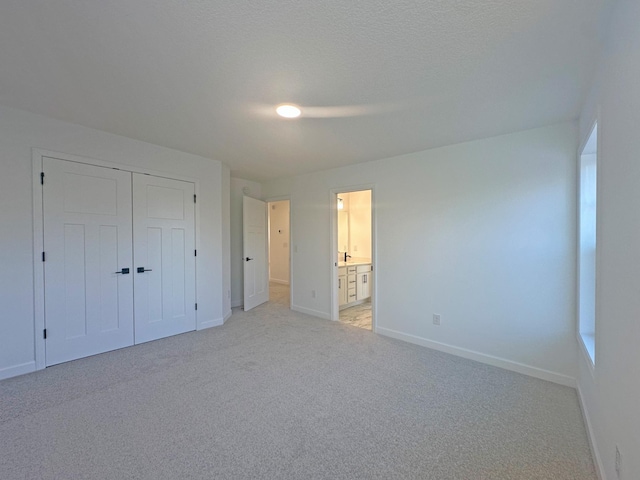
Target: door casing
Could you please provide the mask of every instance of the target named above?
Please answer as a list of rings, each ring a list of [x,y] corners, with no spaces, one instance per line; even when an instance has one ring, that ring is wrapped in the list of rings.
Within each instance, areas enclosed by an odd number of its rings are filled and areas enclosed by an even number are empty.
[[[338,218],[337,199],[339,194],[367,190],[371,190],[371,259],[374,273],[376,276],[373,283],[372,298],[372,332],[376,332],[377,326],[377,312],[378,290],[377,286],[379,285],[377,267],[377,227],[375,203],[376,184],[365,184],[331,189],[329,196],[331,232],[330,233],[330,256],[329,261],[331,276],[331,295],[330,318],[334,321],[339,321],[338,264],[337,260],[338,232]]]

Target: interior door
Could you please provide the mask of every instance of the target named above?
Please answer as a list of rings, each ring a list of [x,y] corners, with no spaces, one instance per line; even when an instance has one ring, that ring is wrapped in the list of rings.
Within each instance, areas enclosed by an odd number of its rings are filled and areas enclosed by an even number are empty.
[[[244,269],[244,311],[249,310],[269,300],[268,269],[267,240],[267,208],[266,203],[250,197],[243,196],[243,249],[244,255],[243,259]]]
[[[44,179],[43,198],[45,260],[44,266],[46,346],[45,361],[47,366],[131,345],[134,341],[133,312],[132,243],[131,173],[127,172],[44,157],[43,162]]]
[[[194,330],[196,327],[195,302],[195,216],[194,195],[195,187],[193,183],[133,173],[133,220],[134,224],[133,239],[135,256],[133,273],[135,292],[135,344]]]

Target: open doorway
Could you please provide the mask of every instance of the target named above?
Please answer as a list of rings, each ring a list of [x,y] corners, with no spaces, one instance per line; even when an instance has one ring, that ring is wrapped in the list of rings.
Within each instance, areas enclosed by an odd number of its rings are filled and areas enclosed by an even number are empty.
[[[268,202],[268,253],[269,275],[269,302],[283,305],[290,309],[290,200],[279,200]]]
[[[373,284],[373,265],[372,190],[367,189],[337,193],[336,201],[337,229],[335,253],[337,257],[338,320],[342,322],[356,327],[373,330],[373,319],[372,298],[374,293]]]

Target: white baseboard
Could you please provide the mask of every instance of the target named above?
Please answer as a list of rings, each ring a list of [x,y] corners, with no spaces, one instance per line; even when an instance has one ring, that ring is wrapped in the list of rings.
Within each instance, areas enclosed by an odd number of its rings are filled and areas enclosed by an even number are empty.
[[[269,282],[277,283],[275,284],[289,285],[289,281],[277,279],[271,278],[270,277]]]
[[[582,392],[579,384],[577,390],[580,405],[587,432],[590,447],[593,459],[594,459],[596,472],[600,480],[607,480],[607,478],[598,448],[594,431]]]
[[[295,305],[291,304],[291,310],[310,315],[324,319],[329,320],[330,320],[330,315],[324,312],[319,311],[302,307]]]
[[[231,299],[231,308],[243,307],[243,301],[242,299],[236,300]]]
[[[499,357],[494,356],[430,340],[416,336],[381,327],[376,327],[376,333],[422,346],[476,361],[501,368],[520,373],[551,382],[575,388],[577,387],[576,379],[566,375],[523,364]]]
[[[231,309],[225,314],[225,315],[223,319],[223,323],[227,323],[225,322],[231,317],[233,313]]]
[[[224,321],[224,320],[221,316],[220,318],[216,318],[200,322],[197,329],[198,331],[214,327],[223,325]]]
[[[0,369],[0,380],[9,378],[36,371],[36,366],[35,361],[25,363]]]

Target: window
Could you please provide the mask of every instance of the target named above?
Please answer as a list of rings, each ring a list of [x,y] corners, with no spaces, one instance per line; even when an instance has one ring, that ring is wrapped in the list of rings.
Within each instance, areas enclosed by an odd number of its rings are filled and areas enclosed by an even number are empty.
[[[580,157],[579,218],[579,302],[578,306],[579,326],[579,334],[585,348],[595,366],[596,291],[596,241],[597,187],[597,123],[593,129]]]

